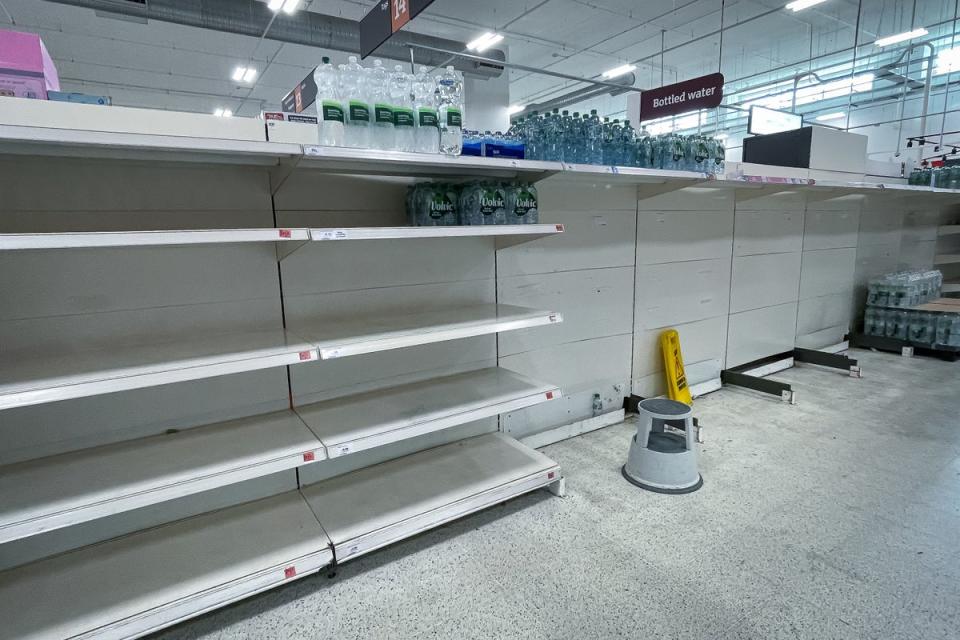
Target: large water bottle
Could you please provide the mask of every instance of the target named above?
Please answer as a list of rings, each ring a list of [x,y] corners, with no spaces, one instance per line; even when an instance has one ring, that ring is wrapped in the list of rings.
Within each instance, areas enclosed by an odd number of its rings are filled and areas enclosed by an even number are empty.
[[[345,146],[356,148],[371,148],[370,104],[366,71],[358,62],[356,56],[350,56],[341,79],[342,96],[346,107],[345,138]]]
[[[338,73],[336,69],[331,65],[329,57],[323,57],[321,65],[317,67],[314,73],[314,79],[317,86],[317,105],[319,129],[319,144],[326,146],[344,146],[344,111]]]
[[[372,68],[368,70],[368,85],[370,89],[370,99],[373,105],[372,128],[372,147],[384,150],[393,150],[395,146],[392,100],[390,94],[390,77],[381,60],[376,59]]]
[[[534,111],[525,121],[521,134],[525,145],[524,154],[524,158],[532,160],[540,160],[539,121],[538,112]]]
[[[455,71],[453,66],[448,66],[443,74],[438,77],[436,88],[436,101],[439,110],[440,138],[440,149],[442,153],[455,156],[461,154],[462,150],[463,104],[463,88],[461,76]]]
[[[413,83],[414,102],[416,113],[415,147],[417,152],[434,154],[439,153],[440,133],[434,80],[428,73],[426,66],[420,66],[418,72],[414,78]]]
[[[415,117],[411,92],[411,85],[410,76],[403,72],[403,65],[396,65],[390,80],[390,92],[394,126],[395,150],[412,153],[416,150],[415,139]]]

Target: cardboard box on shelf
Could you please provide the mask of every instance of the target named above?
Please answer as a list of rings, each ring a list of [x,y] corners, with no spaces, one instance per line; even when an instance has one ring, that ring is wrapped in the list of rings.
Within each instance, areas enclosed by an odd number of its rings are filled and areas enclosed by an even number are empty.
[[[47,100],[49,91],[59,91],[60,85],[57,70],[41,38],[35,34],[0,29],[0,97],[17,97]]]

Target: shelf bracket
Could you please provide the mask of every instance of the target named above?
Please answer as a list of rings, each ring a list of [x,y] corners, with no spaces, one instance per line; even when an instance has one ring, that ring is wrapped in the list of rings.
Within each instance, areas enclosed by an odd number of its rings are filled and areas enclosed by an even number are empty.
[[[795,348],[793,354],[795,362],[801,362],[847,371],[851,377],[862,378],[862,371],[857,360],[842,354],[836,354],[823,351],[800,348]]]
[[[796,393],[789,384],[777,381],[759,377],[731,370],[723,370],[721,373],[721,379],[723,384],[741,387],[768,394],[780,397],[781,400],[792,405],[796,405]]]
[[[303,156],[299,155],[288,158],[282,158],[279,163],[271,168],[269,174],[270,179],[271,195],[275,197],[281,188],[292,174],[298,167]]]
[[[546,487],[548,491],[555,496],[563,498],[566,494],[565,477],[560,477],[560,478]]]
[[[291,255],[310,242],[312,240],[302,240],[304,241],[290,242],[277,242],[277,258],[278,262],[282,262]]]

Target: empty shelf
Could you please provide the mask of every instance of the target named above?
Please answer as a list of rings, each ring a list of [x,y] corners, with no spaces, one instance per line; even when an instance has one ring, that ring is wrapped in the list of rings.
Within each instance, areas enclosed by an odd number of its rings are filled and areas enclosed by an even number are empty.
[[[188,336],[163,342],[147,342],[89,349],[64,350],[54,353],[35,354],[23,351],[6,354],[0,363],[0,410],[211,377],[317,360],[317,351],[310,344],[279,330]]]
[[[554,385],[536,382],[504,369],[490,368],[477,371],[423,381],[300,407],[294,409],[325,446],[328,457],[333,458],[531,406],[559,398],[562,392]]]
[[[562,170],[561,163],[511,159],[467,156],[449,156],[441,154],[422,154],[393,151],[371,150],[305,145],[303,149],[304,157],[299,163],[298,168],[318,168],[333,172],[374,175],[441,177],[446,176],[497,177],[517,178],[535,181]]]
[[[0,124],[0,153],[5,154],[141,160],[150,161],[196,162],[244,165],[275,166],[300,156],[301,148],[298,144],[236,139],[195,137],[186,135],[165,135],[87,130],[83,129],[25,126]]]
[[[152,246],[237,243],[304,241],[309,239],[308,229],[273,229],[228,229],[136,231],[80,232],[21,234],[0,234],[0,250],[54,249],[75,248]]]
[[[506,305],[487,304],[404,315],[373,315],[335,322],[318,322],[295,327],[294,331],[308,339],[319,348],[320,358],[324,360],[439,342],[562,322],[562,317],[559,313]]]
[[[297,467],[326,457],[322,445],[293,412],[286,411],[195,428],[170,434],[144,438],[0,467],[0,543],[87,521]]]
[[[942,288],[942,293],[960,293],[960,281],[944,281]]]
[[[542,454],[500,433],[494,433],[445,445],[352,472],[302,489],[303,494],[333,543],[338,562],[345,561],[519,495],[560,482],[561,476],[558,465]]]
[[[953,235],[960,234],[960,224],[956,225],[944,225],[939,227],[939,236]]]
[[[946,264],[951,264],[960,263],[960,254],[941,254],[935,256],[934,263],[935,265]]]
[[[295,491],[168,524],[49,558],[0,573],[0,639],[47,640],[54,638],[89,638],[106,639],[135,638],[322,569],[333,560],[328,539],[299,493]]]
[[[373,240],[396,239],[486,237],[493,237],[497,239],[499,247],[512,245],[563,232],[565,227],[561,224],[532,224],[528,225],[449,226],[354,228],[324,228],[310,229],[310,237],[314,241]]]

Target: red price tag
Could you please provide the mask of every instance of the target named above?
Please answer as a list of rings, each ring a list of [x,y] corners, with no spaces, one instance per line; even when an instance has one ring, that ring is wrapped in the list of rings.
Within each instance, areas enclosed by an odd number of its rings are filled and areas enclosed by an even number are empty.
[[[292,234],[291,230],[287,229],[280,229],[279,232],[279,237],[282,238],[291,238]]]
[[[562,224],[557,224],[556,227],[556,231],[559,232],[563,232],[564,230],[564,225]]]
[[[285,579],[293,578],[298,574],[295,567],[291,566],[284,569],[284,573]]]
[[[550,400],[553,399],[554,395],[555,394],[551,391],[546,393],[546,399]]]
[[[311,462],[315,460],[315,453],[311,451],[312,452],[306,452],[303,454],[303,458],[304,462]]]
[[[299,357],[300,361],[307,361],[312,359],[312,355],[310,351],[303,351],[299,353]]]
[[[554,479],[555,475],[555,472],[548,472],[547,478],[551,480]]]
[[[390,0],[391,10],[391,20],[392,32],[395,33],[410,21],[410,5],[409,0]]]

